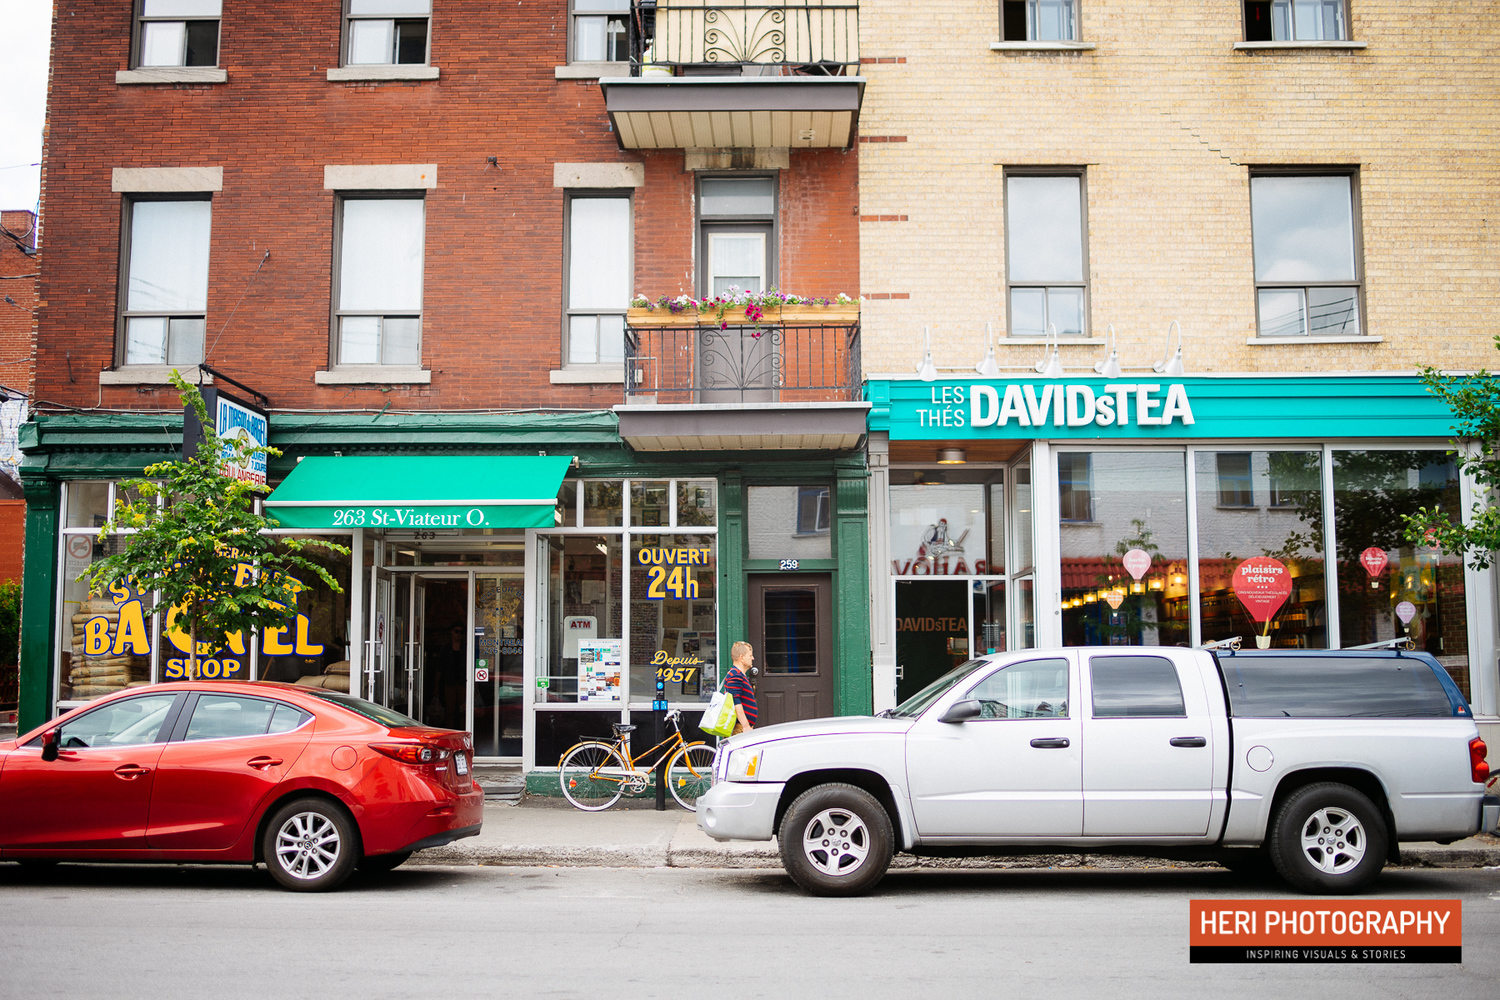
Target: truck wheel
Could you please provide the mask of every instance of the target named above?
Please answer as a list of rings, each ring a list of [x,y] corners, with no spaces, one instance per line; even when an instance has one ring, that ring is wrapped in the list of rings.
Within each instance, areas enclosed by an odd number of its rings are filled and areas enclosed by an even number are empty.
[[[816,786],[801,794],[786,812],[778,831],[779,850],[785,868],[794,881],[806,891],[819,896],[854,896],[872,889],[886,873],[893,851],[893,834],[890,818],[879,802],[863,789],[842,782]]]
[[[1315,894],[1353,894],[1364,890],[1374,881],[1383,868],[1389,838],[1380,812],[1367,796],[1350,786],[1329,782],[1308,785],[1292,794],[1282,805],[1274,818],[1269,845],[1270,857],[1282,879],[1298,890]]]

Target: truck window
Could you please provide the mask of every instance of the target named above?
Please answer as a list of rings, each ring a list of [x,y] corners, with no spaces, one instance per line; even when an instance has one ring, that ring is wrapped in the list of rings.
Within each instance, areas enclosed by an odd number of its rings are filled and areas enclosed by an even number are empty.
[[[1067,718],[1068,662],[1061,657],[1013,663],[995,672],[975,686],[968,696],[980,701],[982,719],[1051,718]]]
[[[1123,655],[1090,657],[1090,668],[1093,718],[1157,717],[1186,717],[1185,703],[1176,669],[1171,660],[1160,656]]]
[[[1243,717],[1346,718],[1398,717],[1415,718],[1453,717],[1454,705],[1428,662],[1415,656],[1386,657],[1304,654],[1248,654],[1221,657],[1232,714]]]

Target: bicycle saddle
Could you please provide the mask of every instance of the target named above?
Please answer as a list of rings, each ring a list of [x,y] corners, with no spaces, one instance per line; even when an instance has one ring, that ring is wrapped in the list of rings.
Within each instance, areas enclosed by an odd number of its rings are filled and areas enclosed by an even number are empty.
[[[627,724],[613,723],[612,727],[616,735],[626,735],[635,731],[637,726],[633,724]]]

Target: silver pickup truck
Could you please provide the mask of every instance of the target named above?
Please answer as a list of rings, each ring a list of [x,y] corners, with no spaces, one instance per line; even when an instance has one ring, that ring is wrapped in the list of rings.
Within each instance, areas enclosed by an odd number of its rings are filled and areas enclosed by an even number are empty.
[[[1083,647],[993,655],[965,662],[896,708],[876,716],[828,718],[762,727],[722,743],[714,762],[714,784],[697,802],[697,824],[713,839],[777,840],[786,871],[804,890],[824,896],[866,892],[882,878],[894,853],[984,853],[1054,847],[1180,856],[1208,855],[1232,866],[1270,864],[1293,888],[1310,893],[1353,893],[1367,889],[1403,841],[1451,841],[1496,828],[1500,800],[1485,797],[1486,749],[1460,689],[1432,657],[1403,651],[1245,651],[1142,647]]]

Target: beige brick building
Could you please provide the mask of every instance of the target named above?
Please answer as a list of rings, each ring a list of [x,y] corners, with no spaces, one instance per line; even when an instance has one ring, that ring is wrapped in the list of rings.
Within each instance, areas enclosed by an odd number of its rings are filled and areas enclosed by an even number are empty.
[[[1500,239],[1490,205],[1500,187],[1500,59],[1492,45],[1500,4],[1485,3],[1459,21],[1443,3],[1349,0],[1346,41],[1247,43],[1243,3],[1203,0],[1160,7],[1112,0],[1076,0],[1076,43],[1001,41],[996,0],[938,0],[917,17],[903,4],[865,4],[861,38],[869,86],[861,118],[861,244],[865,364],[869,372],[910,372],[919,360],[922,326],[930,326],[938,368],[972,368],[982,357],[984,323],[993,324],[1001,366],[1034,364],[1040,351],[1007,323],[1006,169],[1035,166],[1081,168],[1086,189],[1087,337],[1062,337],[1061,360],[1067,370],[1101,361],[1104,329],[1113,323],[1125,369],[1159,361],[1172,319],[1182,326],[1189,372],[1309,371],[1408,372],[1425,363],[1456,371],[1496,365],[1490,339],[1500,297]],[[1258,338],[1249,179],[1256,169],[1293,166],[1349,168],[1354,179],[1357,254],[1363,303],[1361,336],[1332,343],[1317,337]]]
[[[1418,0],[1198,0],[1163,6],[1113,0],[939,0],[927,5],[864,3],[861,10],[860,225],[863,359],[871,419],[871,553],[874,692],[899,701],[963,656],[994,649],[1093,644],[1177,645],[1239,636],[1248,647],[1330,649],[1404,640],[1437,658],[1457,680],[1486,728],[1497,726],[1495,585],[1491,575],[1408,539],[1402,517],[1425,505],[1467,511],[1477,494],[1448,456],[1453,419],[1415,377],[1423,364],[1457,372],[1496,367],[1493,331],[1500,308],[1500,248],[1492,209],[1500,186],[1500,67],[1494,2],[1464,9]],[[1246,574],[1263,564],[1288,585],[1285,594],[1258,595]]]

